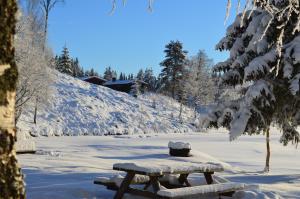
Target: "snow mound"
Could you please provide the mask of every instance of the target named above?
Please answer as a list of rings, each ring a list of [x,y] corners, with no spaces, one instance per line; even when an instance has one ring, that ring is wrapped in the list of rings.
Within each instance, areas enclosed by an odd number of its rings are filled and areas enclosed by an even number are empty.
[[[174,142],[170,141],[168,144],[168,147],[174,149],[191,149],[191,147],[190,143],[178,142]]]
[[[61,73],[52,70],[50,74],[56,80],[53,86],[56,91],[53,95],[52,100],[48,104],[43,107],[39,107],[36,126],[32,122],[34,106],[32,105],[27,106],[18,123],[18,127],[24,131],[30,132],[31,135],[38,136],[83,135],[116,135],[129,134],[168,133],[191,132],[196,130],[192,123],[193,119],[193,111],[185,106],[182,116],[183,122],[180,121],[179,117],[180,104],[174,100],[167,97],[155,94],[146,94],[135,98],[125,93],[115,91],[106,87],[94,85]]]
[[[250,190],[248,191],[239,191],[234,194],[233,199],[284,199],[276,193],[270,192],[265,193],[259,190]]]

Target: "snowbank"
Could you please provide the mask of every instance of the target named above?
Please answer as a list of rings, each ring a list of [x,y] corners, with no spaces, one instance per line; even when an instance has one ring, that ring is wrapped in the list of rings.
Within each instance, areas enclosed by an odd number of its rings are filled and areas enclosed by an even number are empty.
[[[164,96],[153,94],[148,94],[141,96],[137,99],[125,93],[118,92],[108,88],[91,84],[64,74],[52,70],[51,74],[56,83],[53,86],[56,91],[53,95],[52,100],[46,105],[38,109],[37,125],[33,125],[32,121],[33,115],[33,106],[27,106],[18,123],[18,127],[25,131],[27,131],[36,136],[87,135],[115,135],[128,134],[169,133],[188,132],[195,131],[194,127],[191,123],[193,120],[193,111],[185,107],[183,113],[183,124],[178,118],[180,106],[176,101]]]

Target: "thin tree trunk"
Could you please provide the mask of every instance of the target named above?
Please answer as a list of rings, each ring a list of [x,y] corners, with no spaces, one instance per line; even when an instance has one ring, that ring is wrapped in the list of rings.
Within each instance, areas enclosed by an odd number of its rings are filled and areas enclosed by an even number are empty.
[[[270,136],[269,129],[267,129],[266,134],[266,146],[267,150],[266,159],[265,167],[264,171],[267,172],[269,172],[270,168],[270,154],[271,156],[270,147]]]
[[[34,124],[38,123],[37,122],[37,111],[38,107],[37,109],[38,103],[38,97],[36,97],[35,105],[34,112]]]
[[[17,2],[16,0],[0,0],[0,7],[0,55],[0,199],[14,198],[19,199],[25,198],[25,190],[23,180],[23,176],[17,161],[15,149],[16,135],[15,116],[16,86],[18,75],[16,63],[14,57],[14,51],[13,42],[15,31],[16,22]]]
[[[180,110],[179,117],[180,123],[183,123],[182,116],[183,107],[183,103],[181,99],[180,104]]]
[[[45,16],[45,20],[44,33],[44,40],[43,47],[43,51],[45,51],[45,48],[47,40],[48,25],[48,20],[49,14],[46,10]]]

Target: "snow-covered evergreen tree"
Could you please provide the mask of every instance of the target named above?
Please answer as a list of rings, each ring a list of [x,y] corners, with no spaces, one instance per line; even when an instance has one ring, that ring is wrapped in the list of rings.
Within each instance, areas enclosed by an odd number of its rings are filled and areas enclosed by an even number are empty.
[[[114,78],[117,78],[117,72],[113,70],[112,69],[110,66],[106,68],[104,72],[103,78],[110,81],[111,80]]]
[[[121,72],[119,78],[119,80],[125,80],[126,79],[126,75]]]
[[[156,77],[154,76],[152,68],[146,68],[144,75],[144,83],[145,81],[148,85],[147,86],[148,90],[153,92],[154,91],[156,90]]]
[[[134,83],[131,87],[130,94],[131,95],[134,97],[138,97],[141,93],[140,88],[140,82],[136,79],[135,78]]]
[[[187,51],[183,50],[183,47],[181,42],[177,41],[172,41],[164,47],[167,48],[163,51],[166,53],[166,57],[164,61],[160,63],[160,64],[163,68],[160,75],[161,77],[161,81],[162,91],[168,93],[174,98],[176,98],[179,91],[180,83],[183,77],[183,73],[185,65]]]
[[[144,81],[144,73],[143,69],[140,69],[137,74],[136,78],[139,80]]]
[[[79,62],[78,58],[74,58],[76,59],[72,59],[72,63],[73,77],[83,77],[84,75],[83,69],[81,68]]]
[[[62,52],[62,53],[58,60],[58,64],[56,68],[56,69],[62,73],[68,74],[69,75],[73,75],[72,62],[71,58],[70,57],[68,48],[65,45]]]
[[[239,99],[220,104],[215,110],[210,113],[208,118],[204,121],[207,126],[212,126],[216,127],[225,126],[230,130],[230,140],[234,140],[243,133],[250,134],[254,134],[265,132],[267,137],[267,149],[266,170],[269,170],[270,147],[268,142],[269,138],[269,128],[272,123],[277,124],[282,130],[282,136],[280,140],[285,146],[288,142],[298,143],[300,138],[299,133],[296,128],[300,123],[300,94],[299,90],[300,70],[300,35],[299,31],[300,27],[300,6],[298,0],[251,0],[252,8],[245,11],[237,16],[234,22],[227,30],[227,34],[216,47],[218,50],[230,50],[230,56],[227,60],[216,65],[214,69],[222,74],[221,84],[232,86],[241,85],[243,93]]]

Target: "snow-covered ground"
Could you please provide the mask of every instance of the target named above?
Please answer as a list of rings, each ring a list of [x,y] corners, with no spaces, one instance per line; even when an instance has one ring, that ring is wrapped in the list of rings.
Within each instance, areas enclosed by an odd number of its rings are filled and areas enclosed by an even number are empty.
[[[54,70],[50,70],[50,74],[55,81],[52,90],[56,90],[48,104],[44,106],[40,106],[38,110],[37,125],[33,125],[33,114],[34,106],[29,104],[22,115],[18,123],[18,127],[23,132],[30,132],[35,135],[57,136],[62,135],[93,135],[116,134],[156,133],[192,132],[196,130],[193,125],[194,119],[193,112],[191,109],[184,107],[182,118],[182,123],[179,119],[180,104],[170,98],[156,94],[146,94],[141,96],[137,99],[125,93],[118,92],[108,88],[91,84],[67,75],[62,74]]]
[[[213,162],[222,164],[225,168],[225,172],[215,174],[220,178],[225,178],[233,182],[241,182],[250,185],[248,191],[236,193],[235,198],[244,199],[250,199],[254,198],[265,199],[276,199],[280,198],[295,199],[300,198],[300,151],[293,146],[284,147],[278,142],[280,134],[276,131],[272,131],[271,147],[272,151],[271,162],[271,172],[267,174],[262,173],[265,159],[265,138],[262,136],[248,136],[240,137],[237,141],[229,142],[228,134],[221,131],[212,130],[208,133],[157,134],[137,135],[107,136],[44,137],[34,138],[37,143],[38,154],[29,154],[19,155],[19,159],[24,173],[26,174],[27,193],[28,199],[40,199],[55,198],[57,199],[86,198],[109,199],[113,197],[114,192],[107,190],[102,186],[93,184],[93,179],[97,177],[107,177],[116,172],[112,170],[112,165],[116,163],[133,162],[138,163],[140,162],[152,164],[156,162],[171,164],[180,161],[196,163],[203,162]],[[192,157],[185,158],[173,157],[168,156],[168,141],[176,141],[189,142],[192,147]],[[191,175],[191,181],[198,179],[200,175]],[[127,198],[134,198],[128,194]]]

